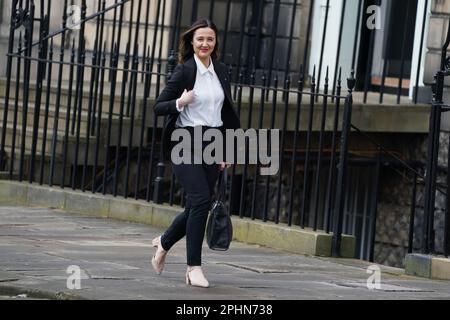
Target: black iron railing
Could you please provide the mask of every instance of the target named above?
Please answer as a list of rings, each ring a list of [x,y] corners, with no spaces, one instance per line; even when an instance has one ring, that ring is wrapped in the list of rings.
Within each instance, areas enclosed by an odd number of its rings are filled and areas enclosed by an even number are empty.
[[[169,9],[166,0],[151,1],[133,0],[97,1],[95,14],[87,15],[87,1],[80,1],[81,15],[80,29],[75,32],[68,27],[68,0],[64,1],[61,30],[51,31],[49,21],[56,16],[51,10],[52,0],[40,1],[40,13],[36,14],[35,0],[13,0],[7,60],[7,75],[1,134],[0,167],[18,180],[91,192],[184,206],[185,197],[168,165],[162,161],[161,136],[163,119],[156,117],[152,111],[153,104],[177,62],[175,46],[184,27],[185,2],[176,1],[171,22],[164,20]],[[293,65],[294,23],[299,3],[294,0],[289,27],[287,58],[283,61],[277,60],[278,23],[281,1],[273,1],[274,14],[269,39],[269,52],[261,59],[261,38],[265,37],[257,27],[263,25],[264,9],[261,1],[226,1],[226,24],[222,31],[222,56],[228,67],[235,103],[245,128],[280,129],[280,169],[275,176],[260,176],[260,164],[233,166],[228,191],[230,213],[239,217],[282,223],[333,233],[333,255],[340,255],[341,233],[351,233],[346,226],[349,170],[354,166],[366,163],[375,170],[372,189],[378,191],[380,173],[387,162],[392,167],[406,169],[412,180],[411,223],[414,227],[417,188],[426,180],[427,196],[437,189],[434,176],[437,165],[431,161],[425,177],[420,171],[421,166],[396,157],[374,140],[378,153],[370,159],[360,159],[350,143],[355,134],[371,139],[351,124],[354,89],[359,86],[354,73],[348,78],[346,90],[342,88],[342,70],[339,66],[347,1],[343,3],[337,62],[332,71],[321,63],[314,70],[308,70],[309,45],[304,47],[303,64]],[[376,191],[371,200],[366,245],[362,257],[373,261],[378,200]],[[237,4],[244,5],[239,18],[245,22],[252,6],[249,29],[243,22],[238,33],[232,31],[231,8]],[[426,198],[427,233],[425,243],[431,243],[433,198]],[[358,64],[357,49],[363,17],[356,18],[352,68]],[[309,43],[312,26],[314,0],[309,5],[306,38]],[[439,132],[438,114],[432,115],[432,132]],[[194,1],[190,20],[197,18],[200,1]],[[446,109],[437,94],[432,110]],[[327,27],[322,31],[321,62],[327,38]],[[209,15],[214,18],[218,1],[210,1]],[[92,42],[87,44],[86,37],[88,22],[92,28]],[[445,236],[445,254],[448,254],[448,209]],[[442,89],[444,70],[438,75],[437,92]],[[156,4],[155,20],[150,24],[150,8]],[[237,45],[238,58],[230,56],[231,46]],[[409,251],[413,251],[413,232],[410,232]],[[433,133],[431,145],[435,145],[438,134]],[[435,147],[429,154],[432,160],[437,152]],[[39,30],[37,42],[33,37],[34,30]],[[166,60],[163,50],[172,49]],[[104,31],[108,22],[111,32]],[[399,75],[400,88],[404,75]],[[371,85],[365,87],[366,96]],[[380,90],[380,103],[384,93]],[[325,11],[331,10],[328,2]],[[382,82],[388,76],[384,72]]]
[[[233,65],[232,80],[237,83],[241,69],[244,73],[243,82],[250,84],[250,74],[254,64],[258,74],[266,70],[267,85],[272,85],[273,73],[277,72],[284,82],[290,73],[293,80],[297,81],[300,64],[304,66],[303,75],[312,75],[312,46],[317,48],[316,93],[323,89],[324,75],[329,63],[323,58],[332,54],[325,51],[331,37],[338,37],[337,47],[333,49],[330,76],[334,95],[339,68],[343,67],[345,72],[356,71],[356,90],[364,92],[364,103],[367,102],[369,92],[379,92],[379,103],[384,103],[386,93],[397,96],[397,103],[401,103],[401,97],[407,95],[406,86],[410,83],[414,90],[413,100],[417,104],[420,81],[420,71],[422,67],[422,49],[424,42],[429,1],[425,1],[423,13],[417,11],[419,7],[417,0],[404,0],[394,1],[384,0],[351,2],[344,0],[341,6],[329,0],[323,8],[315,0],[284,2],[276,0],[266,1],[234,0],[219,1],[195,0],[189,2],[177,0],[172,3],[164,0],[145,1],[137,0],[100,0],[88,5],[93,13],[82,17],[80,24],[96,20],[96,38],[104,35],[104,25],[108,26],[107,51],[112,55],[114,43],[118,45],[120,54],[125,55],[125,44],[130,43],[130,52],[134,49],[136,41],[140,43],[138,54],[140,71],[145,71],[145,58],[150,55],[153,68],[157,57],[161,57],[164,64],[167,56],[162,52],[163,48],[176,49],[181,34],[195,18],[206,17],[217,21],[220,32],[222,61]],[[417,64],[411,66],[414,42],[416,17],[423,19],[420,30],[420,43]],[[38,40],[32,40],[31,47],[39,46],[40,41],[45,41],[58,36],[67,37],[68,28],[50,30]],[[372,20],[371,11],[367,12],[371,4],[383,10],[375,13],[383,16],[381,25],[368,28],[367,22]],[[34,1],[46,8],[49,19],[58,19],[59,12],[50,10],[52,0]],[[317,10],[323,10],[324,17],[323,22],[315,19]],[[339,32],[335,34],[333,20],[339,15]],[[397,5],[404,6],[404,14],[397,14]],[[344,52],[351,54],[351,62],[347,60]],[[20,21],[24,11],[23,11],[15,17]],[[86,52],[91,53],[94,49],[91,44]],[[80,0],[74,3],[82,10]],[[412,69],[417,76],[412,79]],[[312,39],[312,33],[319,35]],[[145,81],[142,74],[139,81]],[[30,0],[24,2],[29,7]],[[146,51],[150,43],[151,51]],[[42,17],[46,16],[42,8]],[[382,50],[375,50],[380,45]],[[150,11],[156,13],[151,17]],[[63,27],[67,21],[63,19]],[[80,30],[75,33],[85,32]]]
[[[450,107],[443,102],[445,76],[446,77],[450,76],[450,57],[448,57],[447,52],[450,42],[450,26],[449,26],[446,40],[442,48],[440,69],[435,76],[435,83],[433,87],[433,98],[430,115],[430,131],[428,141],[428,146],[425,187],[424,211],[425,215],[424,221],[423,234],[422,252],[426,253],[435,252],[435,224],[436,196],[437,190],[446,196],[445,207],[444,238],[443,242],[444,254],[448,256],[450,249],[450,241],[449,237],[450,227],[450,193],[448,189],[450,186],[450,160],[447,164],[446,183],[444,191],[438,187],[437,181],[439,168],[438,161],[440,150],[441,123],[441,118],[443,113],[450,111]],[[450,151],[448,155],[450,158]]]
[[[35,6],[33,1],[20,2],[15,0],[13,4],[12,20],[8,58],[8,78],[3,116],[2,149],[7,152],[0,162],[8,168],[12,178],[18,167],[18,180],[95,192],[183,205],[185,201],[170,170],[161,159],[160,137],[162,119],[158,119],[149,109],[160,92],[162,77],[167,79],[176,63],[174,55],[169,58],[166,73],[162,73],[162,58],[155,55],[156,42],[146,48],[145,69],[141,71],[138,38],[139,28],[135,30],[134,41],[127,42],[124,56],[121,60],[119,44],[115,41],[112,52],[108,52],[103,27],[106,11],[120,9],[129,1],[116,2],[116,6],[107,8],[104,0],[98,8],[99,13],[87,17],[86,1],[82,1],[79,36],[67,51],[62,45],[59,51],[59,59],[55,59],[55,44],[60,36],[65,44],[67,15],[63,15],[63,30],[49,33],[49,15],[34,18]],[[302,75],[293,88],[291,74],[287,74],[283,82],[275,71],[270,77],[265,71],[258,80],[255,67],[250,72],[250,85],[244,82],[244,69],[240,68],[237,82],[232,84],[236,92],[236,105],[246,128],[268,129],[281,129],[280,171],[274,176],[260,176],[260,165],[233,166],[230,190],[230,210],[232,214],[267,221],[282,222],[307,228],[333,230],[338,238],[341,232],[333,227],[333,221],[339,221],[343,209],[333,211],[334,204],[343,196],[339,185],[345,183],[346,151],[338,146],[340,139],[345,147],[349,130],[354,79],[349,80],[349,92],[347,97],[341,96],[341,78],[337,82],[337,95],[328,94],[329,81],[327,76],[323,92],[317,93],[315,74],[309,80],[312,88],[306,89],[302,68],[298,73]],[[86,49],[86,23],[91,19],[97,20],[92,53]],[[37,55],[33,55],[33,29],[36,22],[40,28]],[[7,143],[10,138],[21,140],[18,163],[15,145]],[[322,189],[327,191],[328,208],[320,207]],[[332,131],[326,130],[327,114],[334,112]],[[332,149],[324,150],[326,133],[332,136]],[[282,187],[289,191],[289,201],[282,200]],[[20,32],[16,42],[16,30],[25,25],[25,35]],[[15,115],[12,125],[7,121],[10,110]],[[319,126],[312,123],[315,116],[322,117]],[[305,129],[301,124],[301,117],[307,117]],[[301,144],[301,136],[306,136],[306,147]],[[323,174],[329,175],[325,183],[320,179]],[[292,101],[296,107],[294,111],[289,111]],[[18,23],[18,11],[24,19]],[[139,74],[144,78],[144,85],[140,83]],[[155,61],[158,70],[152,72]],[[14,107],[10,109],[10,100],[14,101]],[[341,113],[346,116],[342,125]],[[138,9],[141,9],[141,1],[137,1]],[[45,107],[41,115],[41,101]],[[229,75],[234,70],[230,64]],[[170,185],[165,182],[171,176]],[[18,73],[13,74],[13,65]],[[319,143],[313,141],[317,135]]]

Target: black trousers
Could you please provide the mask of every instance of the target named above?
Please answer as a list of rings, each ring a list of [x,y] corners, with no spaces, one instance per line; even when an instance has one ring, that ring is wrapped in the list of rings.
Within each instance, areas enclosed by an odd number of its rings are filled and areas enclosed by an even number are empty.
[[[212,204],[212,196],[214,195],[215,185],[219,175],[219,164],[215,164],[209,165],[204,163],[200,164],[172,164],[172,168],[175,175],[186,193],[186,203],[185,210],[177,216],[165,233],[161,237],[161,244],[163,249],[167,251],[181,239],[186,235],[187,265],[192,266],[201,266],[202,243],[203,243],[208,214]],[[203,143],[203,150],[207,144]]]

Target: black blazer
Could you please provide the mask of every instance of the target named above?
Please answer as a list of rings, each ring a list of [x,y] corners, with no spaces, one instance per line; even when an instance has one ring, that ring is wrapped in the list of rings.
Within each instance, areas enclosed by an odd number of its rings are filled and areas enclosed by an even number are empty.
[[[162,139],[162,147],[165,155],[168,155],[172,132],[175,128],[176,121],[180,113],[176,107],[176,101],[182,94],[185,89],[189,91],[194,88],[197,72],[197,65],[193,56],[182,64],[178,64],[174,70],[167,84],[156,100],[154,107],[155,116],[167,116],[164,123]],[[225,97],[221,113],[221,117],[223,124],[223,129],[236,129],[241,127],[239,117],[234,107],[231,92],[231,87],[228,77],[226,65],[218,61],[213,60],[214,69],[219,79],[224,91]]]

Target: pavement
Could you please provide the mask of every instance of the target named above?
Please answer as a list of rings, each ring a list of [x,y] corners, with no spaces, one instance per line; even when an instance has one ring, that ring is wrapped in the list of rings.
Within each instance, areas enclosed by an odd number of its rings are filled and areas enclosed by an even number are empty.
[[[322,258],[298,255],[242,243],[234,242],[228,252],[214,252],[205,245],[203,249],[203,269],[212,287],[206,289],[187,286],[185,282],[185,241],[181,240],[168,254],[164,271],[161,275],[154,274],[150,261],[155,249],[151,247],[151,239],[161,234],[163,230],[151,226],[114,220],[88,217],[52,209],[4,206],[0,206],[0,300],[38,299],[153,300],[346,300],[450,299],[450,281],[442,281],[406,276],[403,269],[380,266],[380,288],[368,289],[367,282],[371,275],[367,271],[371,264],[362,260]],[[79,270],[80,282],[75,278]]]

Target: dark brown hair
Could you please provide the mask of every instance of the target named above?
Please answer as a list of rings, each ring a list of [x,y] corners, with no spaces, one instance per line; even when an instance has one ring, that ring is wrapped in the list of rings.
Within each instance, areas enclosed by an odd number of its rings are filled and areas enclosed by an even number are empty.
[[[211,57],[214,61],[220,57],[218,37],[218,30],[215,24],[211,20],[207,19],[200,19],[191,25],[188,30],[183,33],[180,40],[179,47],[179,63],[183,63],[194,55],[194,52],[192,43],[194,34],[197,29],[204,28],[211,28],[215,32],[216,38],[216,44],[214,49],[211,55]]]

